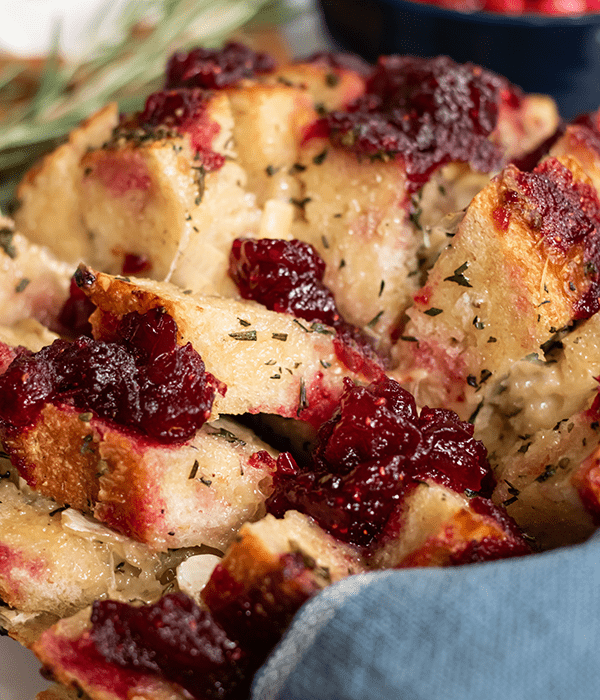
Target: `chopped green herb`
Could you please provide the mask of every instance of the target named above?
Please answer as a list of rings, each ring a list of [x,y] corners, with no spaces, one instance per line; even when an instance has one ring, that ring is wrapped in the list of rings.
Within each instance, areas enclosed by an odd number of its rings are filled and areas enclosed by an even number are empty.
[[[484,324],[478,316],[475,316],[472,323],[476,329],[481,330],[485,328]]]
[[[313,163],[316,165],[321,165],[324,161],[326,158],[328,154],[328,150],[324,148],[324,150],[320,152],[320,153],[313,157]]]
[[[380,310],[376,315],[373,319],[372,319],[366,324],[368,328],[374,328],[377,324],[381,318],[384,312],[384,310]]]
[[[290,173],[292,174],[296,172],[302,172],[306,170],[306,166],[300,163],[294,163],[290,169]]]
[[[468,262],[465,262],[454,271],[454,274],[444,279],[444,281],[450,281],[462,286],[471,288],[472,286],[464,275],[463,273],[468,269]]]
[[[550,465],[546,465],[544,472],[535,478],[536,482],[543,483],[549,479],[555,474],[556,470],[553,465],[549,464]]]
[[[495,337],[491,336],[488,339],[487,343],[493,343],[497,342],[497,339]]]
[[[381,297],[385,287],[385,280],[381,280],[380,285],[378,296],[379,297]]]
[[[335,87],[339,84],[340,80],[339,76],[333,73],[330,72],[326,74],[325,78],[325,82],[327,86],[331,88]]]
[[[313,322],[310,327],[310,331],[326,335],[335,335],[335,331],[334,331],[329,327],[321,323],[317,322]]]
[[[78,417],[80,421],[85,422],[90,422],[93,416],[93,412],[86,412],[79,414],[79,416]]]
[[[483,406],[483,401],[481,401],[471,415],[468,420],[469,423],[473,424],[475,421],[480,411]]]
[[[443,313],[443,310],[438,308],[432,307],[424,312],[426,316],[427,315],[433,317]]]
[[[331,363],[327,361],[321,359],[320,362],[321,365],[326,369],[331,367]]]
[[[271,177],[280,169],[278,168],[277,168],[272,165],[268,165],[265,170],[267,175]]]
[[[311,332],[310,329],[305,327],[298,319],[294,318],[293,321],[295,323],[301,328],[304,332],[309,333]]]
[[[402,334],[401,339],[407,342],[418,342],[418,339],[415,337],[413,336],[403,335]]]
[[[250,330],[252,331],[236,332],[227,334],[233,338],[237,340],[246,341],[257,341],[257,334],[256,330]]]
[[[288,333],[272,333],[272,338],[276,340],[284,341],[285,342],[286,341],[288,337]]]
[[[17,252],[13,242],[14,232],[7,228],[2,228],[0,231],[0,248],[12,259],[17,258]]]
[[[200,476],[199,481],[200,479],[200,482],[207,486],[211,486],[212,482],[212,480],[208,479],[203,476]]]
[[[484,368],[481,372],[480,376],[479,383],[482,384],[488,380],[492,375],[492,371],[485,369]]]
[[[252,324],[248,321],[238,317],[238,320],[241,326],[242,325],[243,327],[247,327],[251,325]]]
[[[281,379],[281,374],[277,373],[270,377],[270,379]]]
[[[473,375],[468,375],[466,380],[468,385],[472,387],[477,387],[477,381],[475,376]]]
[[[299,417],[302,411],[308,407],[308,403],[307,398],[305,382],[303,378],[300,379],[299,399],[298,406],[296,414]]]
[[[16,285],[15,290],[16,293],[20,293],[24,291],[30,283],[30,281],[28,278],[24,278]]]
[[[323,246],[325,249],[329,249],[329,242],[326,236],[324,235],[322,235],[322,242]]]
[[[508,493],[512,496],[518,496],[520,493],[519,489],[518,489],[507,480],[505,478],[504,480],[508,487]]]
[[[233,433],[223,428],[221,428],[210,434],[211,436],[220,437],[224,439],[230,443],[236,443],[242,445],[246,445],[245,441],[239,438]]]
[[[193,464],[192,468],[188,477],[188,479],[194,479],[196,476],[199,467],[199,463],[196,459]]]
[[[290,198],[289,202],[300,208],[303,210],[307,203],[308,203],[313,200],[309,196],[304,198],[300,200],[295,198]]]

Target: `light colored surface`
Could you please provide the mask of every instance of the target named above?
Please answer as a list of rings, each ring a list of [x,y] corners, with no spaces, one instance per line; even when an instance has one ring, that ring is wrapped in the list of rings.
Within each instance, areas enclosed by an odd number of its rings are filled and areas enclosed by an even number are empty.
[[[36,694],[51,685],[48,681],[44,680],[39,673],[40,665],[33,654],[8,637],[0,637],[0,700],[34,700]]]

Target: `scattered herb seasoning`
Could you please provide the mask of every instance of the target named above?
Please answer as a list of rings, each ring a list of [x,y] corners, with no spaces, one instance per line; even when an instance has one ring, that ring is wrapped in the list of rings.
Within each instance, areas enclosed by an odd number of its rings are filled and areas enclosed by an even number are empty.
[[[339,268],[340,269],[344,268],[346,266],[346,262],[345,259],[342,258],[340,261]]]
[[[294,163],[291,168],[290,170],[290,174],[293,174],[299,172],[303,172],[305,171],[307,166],[304,165],[300,163]]]
[[[475,316],[472,323],[476,329],[481,330],[485,328],[484,324],[478,316]]]
[[[520,493],[519,489],[518,489],[507,480],[506,479],[504,480],[508,487],[508,493],[512,496],[518,496]]]
[[[475,409],[471,415],[468,420],[469,423],[473,424],[475,421],[480,411],[483,406],[484,401],[481,401]]]
[[[18,294],[24,291],[30,283],[30,281],[28,278],[24,278],[16,285],[15,290]]]
[[[236,332],[227,334],[233,338],[237,340],[244,341],[257,341],[257,334],[256,330],[250,330],[252,331]]]
[[[271,376],[270,375],[270,379],[281,379],[281,374],[277,373]]]
[[[385,280],[381,280],[380,285],[379,291],[378,293],[378,297],[381,297],[385,287]]]
[[[327,237],[324,235],[322,235],[322,242],[323,246],[325,249],[329,249],[329,243]]]
[[[93,435],[89,434],[84,437],[82,446],[80,450],[80,454],[94,453],[94,449],[90,444],[93,439]]]
[[[536,308],[538,308],[542,306],[543,305],[551,303],[549,299],[547,299],[540,303]]]
[[[493,343],[497,342],[497,339],[495,337],[491,336],[488,339],[487,343]]]
[[[334,73],[330,73],[332,72],[326,74],[325,78],[325,82],[327,86],[331,88],[335,87],[339,84],[340,80],[339,76]]]
[[[311,332],[310,329],[306,328],[298,319],[294,318],[293,321],[295,323],[301,328],[304,332],[309,333]]]
[[[412,336],[403,335],[402,334],[401,339],[407,342],[418,342],[418,340],[416,337]]]
[[[384,312],[384,310],[380,310],[376,315],[373,319],[372,319],[366,324],[368,328],[374,328],[377,324],[381,318]]]
[[[251,325],[252,324],[248,321],[238,317],[238,320],[241,326],[242,325],[243,327],[247,327]]]
[[[80,421],[85,422],[90,422],[93,417],[93,413],[91,412],[86,412],[79,414],[79,416],[78,417]]]
[[[265,363],[266,366],[271,366],[276,364],[275,360],[270,360],[266,362]]]
[[[463,273],[468,269],[468,262],[466,262],[454,270],[454,274],[444,279],[444,281],[450,281],[462,286],[471,288],[472,286],[464,275]]]
[[[536,482],[543,483],[549,479],[555,474],[556,470],[553,465],[549,464],[550,465],[546,465],[544,472],[535,478]]]
[[[200,476],[199,481],[200,479],[200,482],[207,486],[211,486],[212,482],[212,480],[208,479],[203,476]]]
[[[272,165],[268,165],[265,169],[266,174],[270,177],[272,177],[277,171],[278,173],[279,168],[277,168]]]
[[[188,477],[188,479],[194,479],[196,476],[199,467],[199,463],[196,459],[193,464],[192,468]]]
[[[17,252],[13,242],[14,232],[7,228],[2,228],[0,231],[0,247],[11,259],[15,259],[17,256]]]
[[[477,383],[476,377],[473,375],[468,375],[466,380],[468,385],[475,388],[478,384]]]
[[[337,213],[333,215],[333,218],[341,218],[342,216],[342,214],[341,213]]]
[[[441,184],[438,184],[438,189],[439,193],[443,196],[446,196],[446,191],[445,187]]]
[[[186,295],[191,295],[193,292],[193,290],[189,289],[185,289],[187,290],[183,290],[183,294]]]
[[[438,308],[432,307],[424,312],[426,316],[427,315],[433,317],[443,313],[443,310]]]
[[[295,204],[293,205],[300,207],[298,208],[304,209],[307,203],[308,204],[312,200],[310,197],[306,197],[300,200],[299,200],[295,198],[290,198],[290,203]]]
[[[313,163],[316,165],[321,165],[325,160],[328,154],[328,150],[324,148],[324,150],[320,152],[320,153],[313,157]]]
[[[233,433],[223,428],[219,429],[210,435],[217,437],[221,437],[230,443],[236,443],[242,445],[246,445],[245,441],[238,437]]]
[[[283,76],[278,76],[277,81],[278,82],[288,87],[293,87],[294,85],[292,81],[291,81],[287,78]]]
[[[317,322],[313,322],[310,327],[310,331],[325,335],[335,335],[335,331],[334,331],[329,327],[321,323]]]
[[[492,376],[492,372],[491,371],[487,369],[483,369],[480,375],[479,384],[483,384],[485,382]]]
[[[299,417],[302,411],[308,407],[308,403],[307,398],[305,382],[303,378],[300,379],[299,399],[298,406],[296,414]]]
[[[505,507],[509,506],[517,501],[518,499],[516,496],[512,496],[512,497],[502,502],[502,505]]]
[[[288,338],[288,334],[286,333],[272,333],[272,337],[273,339],[285,342]]]
[[[320,362],[321,365],[326,369],[331,367],[331,363],[327,361],[321,359]]]

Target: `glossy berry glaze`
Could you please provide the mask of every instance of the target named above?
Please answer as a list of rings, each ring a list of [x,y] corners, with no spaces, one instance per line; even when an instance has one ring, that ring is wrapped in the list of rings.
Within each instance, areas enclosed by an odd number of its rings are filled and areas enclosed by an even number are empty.
[[[179,684],[198,700],[208,700],[214,698],[243,699],[247,697],[249,682],[244,680],[243,671],[246,665],[246,655],[235,641],[231,640],[207,610],[201,610],[192,599],[181,593],[164,595],[156,604],[137,607],[114,601],[98,601],[93,604],[91,638],[97,650],[105,660],[122,668],[159,674],[165,679]]]
[[[572,172],[555,158],[548,158],[529,173],[516,170],[511,171],[511,178],[515,183],[503,193],[504,203],[492,213],[495,221],[500,228],[506,229],[514,212],[525,218],[527,223],[541,238],[545,244],[566,260],[574,256],[580,256],[579,267],[582,263],[585,280],[585,291],[579,291],[574,306],[574,318],[580,319],[589,318],[599,310],[598,298],[600,294],[600,201],[593,185],[574,180]]]
[[[341,540],[366,547],[381,534],[394,510],[398,507],[409,490],[422,480],[430,479],[459,492],[469,490],[487,496],[491,494],[494,484],[484,445],[473,438],[473,426],[460,420],[451,410],[424,408],[418,416],[414,398],[395,381],[386,377],[366,388],[353,385],[347,378],[339,409],[332,419],[321,427],[310,468],[300,470],[289,453],[283,453],[278,457],[273,493],[266,503],[268,511],[280,518],[287,509],[295,509],[311,516],[325,529]]]
[[[276,66],[274,59],[266,53],[254,51],[248,47],[238,42],[229,42],[221,49],[194,48],[188,52],[177,52],[167,61],[165,89],[190,88],[219,89],[233,86],[242,80],[269,73],[275,70]]]
[[[73,277],[70,282],[69,295],[57,317],[57,324],[56,331],[62,335],[74,338],[83,335],[92,337],[92,328],[89,322],[89,318],[96,308],[95,306],[78,286]]]
[[[71,405],[82,411],[92,411],[101,417],[135,430],[166,444],[188,440],[209,417],[216,390],[224,391],[223,386],[208,373],[200,356],[189,343],[183,347],[177,344],[177,326],[174,320],[160,308],[155,308],[142,315],[134,312],[123,317],[116,328],[117,342],[107,342],[81,337],[72,342],[58,340],[36,353],[28,351],[18,355],[0,379],[0,420],[7,431],[20,430],[34,423],[44,405],[48,403]]]
[[[346,322],[339,313],[332,293],[324,283],[325,263],[312,245],[298,240],[266,239],[236,239],[233,243],[229,260],[229,274],[237,286],[242,298],[257,301],[271,310],[291,314],[312,324],[310,329],[317,332],[330,332],[321,325],[333,327],[336,331],[334,344],[338,358],[346,366],[355,371],[362,366],[363,372],[365,360],[373,365],[370,372],[373,376],[381,375],[382,359],[376,355],[371,338],[356,327]]]
[[[133,122],[128,121],[123,124],[129,128],[138,125],[143,129],[151,133],[157,133],[173,131],[178,134],[187,134],[195,151],[197,160],[206,172],[217,170],[226,162],[223,155],[214,151],[212,147],[213,141],[221,129],[219,124],[211,119],[208,113],[208,107],[211,96],[211,92],[198,88],[186,88],[178,90],[164,90],[151,94],[146,101],[145,108]]]
[[[502,162],[500,151],[488,138],[496,126],[501,101],[517,107],[522,95],[502,77],[471,64],[458,65],[445,56],[429,59],[404,56],[381,57],[367,83],[366,94],[349,105],[345,111],[334,111],[309,128],[306,138],[328,135],[334,144],[368,157],[385,159],[395,157],[403,159],[407,177],[407,185],[410,192],[415,192],[427,181],[434,170],[449,162],[468,162],[476,170],[488,172],[499,168]]]

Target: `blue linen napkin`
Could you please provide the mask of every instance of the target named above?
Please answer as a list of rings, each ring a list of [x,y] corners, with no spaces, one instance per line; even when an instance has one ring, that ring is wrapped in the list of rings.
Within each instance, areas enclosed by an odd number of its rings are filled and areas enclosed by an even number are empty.
[[[252,700],[597,700],[600,696],[600,535],[581,545],[516,559],[453,568],[417,569],[378,572],[351,577],[325,590],[301,609],[287,633],[254,680]]]

